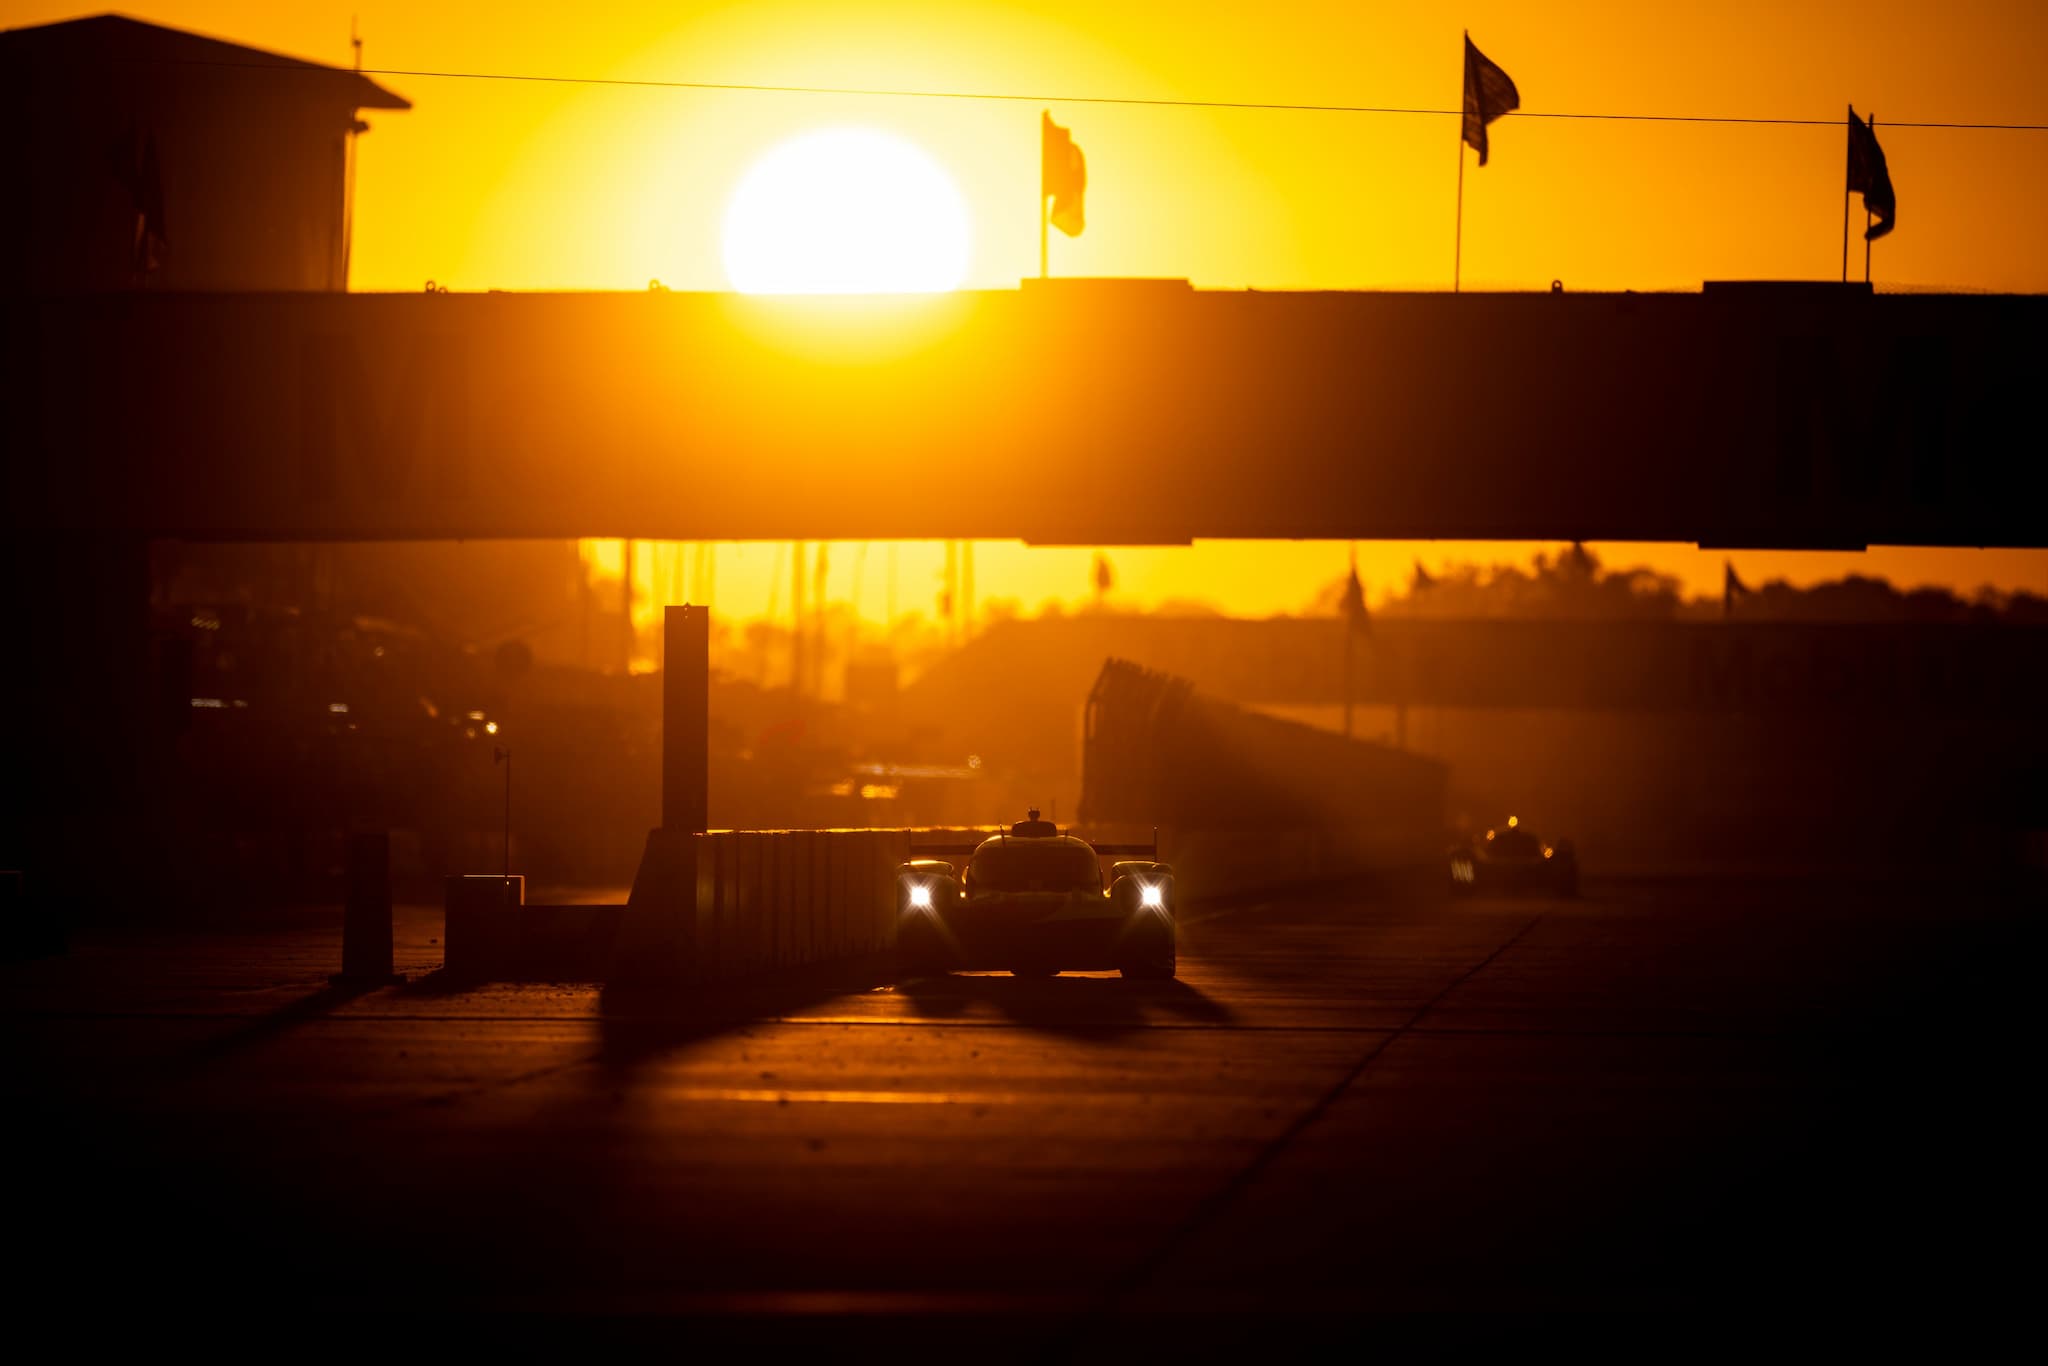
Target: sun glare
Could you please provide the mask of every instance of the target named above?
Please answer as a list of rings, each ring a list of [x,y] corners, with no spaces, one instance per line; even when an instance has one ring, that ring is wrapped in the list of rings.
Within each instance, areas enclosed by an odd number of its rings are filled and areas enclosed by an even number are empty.
[[[867,128],[837,128],[804,134],[773,147],[753,164],[732,195],[724,222],[723,251],[727,276],[735,288],[745,293],[914,293],[952,290],[964,281],[969,263],[970,227],[966,205],[948,173],[923,150],[898,137]]]

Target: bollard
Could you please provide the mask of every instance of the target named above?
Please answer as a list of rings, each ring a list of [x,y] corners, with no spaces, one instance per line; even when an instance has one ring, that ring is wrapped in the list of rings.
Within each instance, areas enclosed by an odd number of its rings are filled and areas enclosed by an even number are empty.
[[[333,985],[362,988],[402,984],[406,977],[393,971],[392,904],[389,873],[389,832],[351,834],[348,844],[346,898],[343,931],[342,970],[329,978]]]

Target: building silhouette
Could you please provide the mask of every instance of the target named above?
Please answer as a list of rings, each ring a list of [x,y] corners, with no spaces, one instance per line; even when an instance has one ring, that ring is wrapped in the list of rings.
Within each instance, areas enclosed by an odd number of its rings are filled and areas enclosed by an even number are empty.
[[[0,32],[0,93],[8,135],[0,141],[0,293],[53,294],[131,289],[332,291],[346,289],[351,141],[366,129],[359,110],[407,110],[409,102],[359,74],[111,14]]]

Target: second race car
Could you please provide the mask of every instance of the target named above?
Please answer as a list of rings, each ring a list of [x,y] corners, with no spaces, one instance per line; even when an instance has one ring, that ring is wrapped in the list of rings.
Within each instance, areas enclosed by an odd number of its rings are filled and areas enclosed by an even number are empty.
[[[1452,893],[1538,891],[1566,897],[1577,895],[1579,870],[1575,849],[1569,840],[1547,841],[1522,825],[1516,816],[1509,816],[1505,825],[1485,830],[1482,837],[1454,844],[1449,853],[1450,882]]]

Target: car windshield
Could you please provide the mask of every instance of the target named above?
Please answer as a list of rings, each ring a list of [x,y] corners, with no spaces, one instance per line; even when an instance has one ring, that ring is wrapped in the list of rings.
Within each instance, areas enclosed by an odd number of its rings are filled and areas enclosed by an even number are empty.
[[[983,846],[973,855],[970,873],[975,891],[1058,891],[1101,890],[1101,868],[1093,849],[1078,843],[1013,840]]]
[[[1541,843],[1536,836],[1525,830],[1516,828],[1494,830],[1489,837],[1489,851],[1494,857],[1515,858],[1535,857],[1540,851]]]

